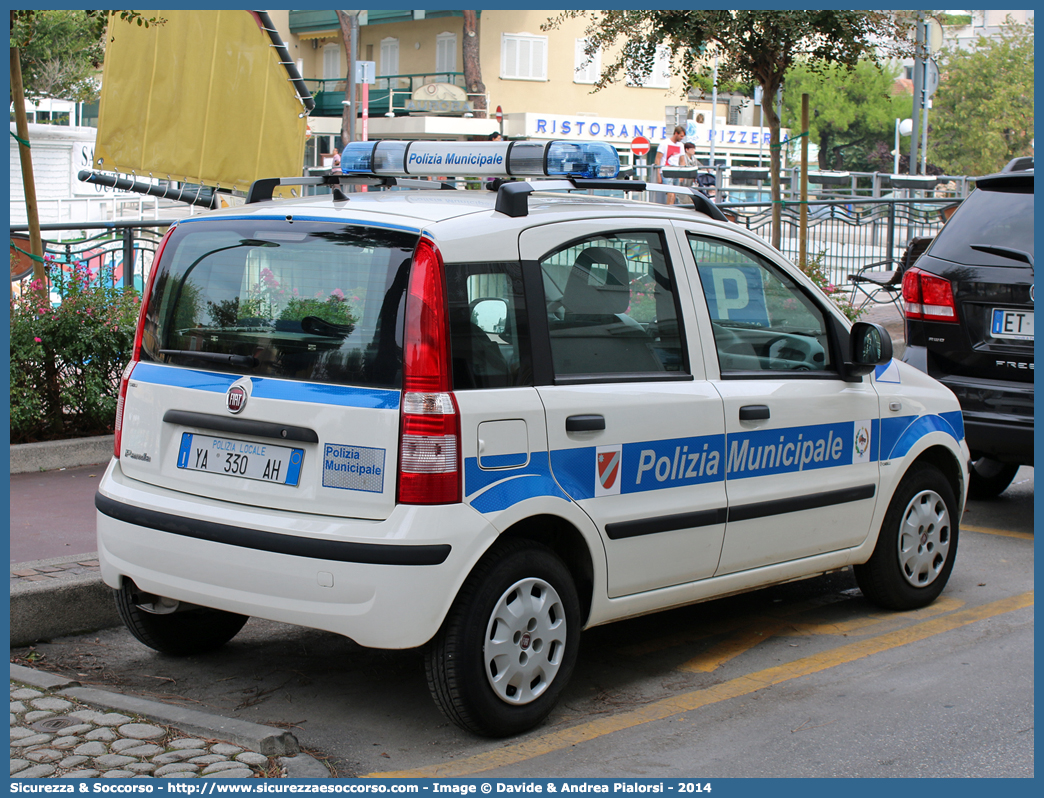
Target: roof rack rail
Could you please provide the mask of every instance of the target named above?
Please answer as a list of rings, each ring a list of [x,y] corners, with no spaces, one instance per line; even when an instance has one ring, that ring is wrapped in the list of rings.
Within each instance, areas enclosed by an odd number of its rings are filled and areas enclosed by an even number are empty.
[[[564,178],[556,180],[503,182],[497,188],[496,211],[511,217],[522,217],[528,215],[528,195],[534,191],[547,190],[582,190],[586,189],[617,190],[628,192],[638,192],[671,193],[690,197],[694,210],[706,214],[716,221],[725,222],[729,221],[723,212],[703,193],[688,187],[659,184],[633,180],[614,180],[571,178]]]
[[[451,183],[428,180],[391,177],[336,175],[320,175],[322,176],[304,177],[264,178],[253,181],[244,201],[248,204],[271,200],[275,188],[283,186],[334,186],[335,199],[348,199],[340,190],[341,185],[359,185],[434,190],[459,190],[457,186]]]

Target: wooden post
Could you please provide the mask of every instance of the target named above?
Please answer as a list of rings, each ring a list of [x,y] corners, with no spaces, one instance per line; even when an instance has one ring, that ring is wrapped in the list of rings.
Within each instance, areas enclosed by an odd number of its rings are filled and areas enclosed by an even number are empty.
[[[802,93],[802,114],[801,123],[802,127],[800,178],[799,244],[799,267],[805,270],[807,263],[808,204],[808,150],[809,98],[808,93]]]
[[[46,295],[47,289],[45,284],[46,276],[43,261],[43,247],[30,148],[27,143],[29,139],[28,123],[25,108],[24,90],[20,65],[20,48],[10,47],[10,72],[11,94],[15,112],[16,130],[19,140],[18,144],[27,217],[29,227],[30,251],[33,256],[33,268],[34,280],[40,280],[41,289]]]

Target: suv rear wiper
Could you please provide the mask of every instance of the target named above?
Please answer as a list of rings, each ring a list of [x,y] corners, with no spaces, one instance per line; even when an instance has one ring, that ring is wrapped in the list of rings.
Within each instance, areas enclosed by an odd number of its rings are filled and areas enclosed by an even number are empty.
[[[1019,250],[1002,246],[971,244],[970,248],[974,250],[1027,263],[1030,267],[1034,267],[1033,256],[1026,252]]]
[[[258,359],[252,356],[189,350],[180,350],[160,349],[159,353],[165,355],[180,355],[193,358],[236,366],[242,366],[253,367],[258,365]]]

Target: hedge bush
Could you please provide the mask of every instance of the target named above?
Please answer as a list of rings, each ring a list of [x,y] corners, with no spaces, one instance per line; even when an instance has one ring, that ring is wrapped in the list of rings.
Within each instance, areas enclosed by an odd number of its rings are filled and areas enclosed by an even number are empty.
[[[10,402],[10,443],[20,443],[112,433],[121,374],[130,356],[139,305],[137,293],[112,287],[111,275],[93,275],[85,264],[75,263],[70,273],[48,260],[49,288],[61,297],[61,304],[53,304],[48,289],[35,279],[19,297],[12,298],[10,317]]]

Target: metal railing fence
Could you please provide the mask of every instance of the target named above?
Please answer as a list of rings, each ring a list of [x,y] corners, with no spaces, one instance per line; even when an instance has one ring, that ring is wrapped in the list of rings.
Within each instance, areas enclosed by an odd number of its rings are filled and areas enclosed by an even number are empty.
[[[809,200],[806,252],[810,258],[820,258],[830,280],[839,286],[848,285],[848,276],[867,266],[890,271],[898,264],[911,238],[936,235],[959,201],[951,198],[895,199],[850,198],[842,200]],[[55,277],[52,284],[59,287],[78,264],[94,279],[115,287],[131,287],[143,291],[160,238],[174,220],[42,225],[46,260]],[[719,207],[735,222],[771,242],[772,203],[723,203]],[[780,249],[791,261],[798,259],[800,227],[800,202],[783,201]],[[28,251],[27,225],[10,226],[12,242],[25,241],[21,248]],[[48,238],[47,233],[79,232],[79,237],[71,240],[64,235]],[[26,285],[32,278],[31,272],[20,280]]]
[[[117,288],[134,288],[139,294],[143,291],[160,239],[175,220],[139,221],[130,222],[51,224],[40,225],[43,237],[45,265],[48,275],[48,288],[54,301],[61,301],[65,287],[77,269],[88,278],[88,283]],[[10,230],[12,242],[27,252],[28,225],[11,225]],[[14,282],[13,293],[19,293],[27,288],[34,276],[30,271]],[[48,233],[64,233],[77,230],[81,235],[75,239],[63,237],[47,238]]]
[[[907,245],[912,238],[936,235],[960,201],[951,198],[883,199],[852,198],[845,200],[809,200],[806,252],[809,258],[819,258],[834,285],[846,286],[850,275],[868,266],[889,271],[897,266]],[[772,203],[725,203],[718,206],[735,222],[771,242]],[[780,251],[793,261],[797,262],[800,243],[800,202],[783,201],[781,217]]]

